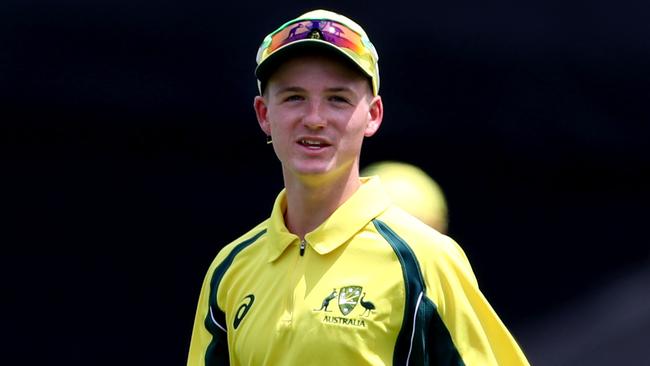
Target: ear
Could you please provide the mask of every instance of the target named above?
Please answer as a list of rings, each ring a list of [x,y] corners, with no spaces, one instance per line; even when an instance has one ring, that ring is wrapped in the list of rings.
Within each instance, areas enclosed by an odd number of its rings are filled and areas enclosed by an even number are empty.
[[[267,136],[271,136],[271,128],[270,123],[268,119],[268,111],[267,102],[263,96],[256,96],[254,99],[254,108],[258,122],[261,128],[266,134]]]
[[[383,104],[381,96],[374,96],[370,104],[369,113],[368,111],[369,118],[364,135],[366,137],[370,137],[374,135],[377,131],[382,123],[383,117]]]

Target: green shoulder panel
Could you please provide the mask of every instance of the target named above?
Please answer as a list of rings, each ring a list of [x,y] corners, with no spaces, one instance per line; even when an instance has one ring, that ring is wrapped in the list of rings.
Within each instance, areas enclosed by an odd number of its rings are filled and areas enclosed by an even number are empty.
[[[225,259],[214,269],[210,283],[209,306],[209,310],[204,322],[205,327],[212,335],[212,339],[206,350],[205,361],[206,366],[228,365],[229,363],[226,328],[225,315],[218,307],[216,303],[217,292],[221,281],[226,272],[232,264],[236,256],[243,250],[252,244],[264,234],[266,233],[266,228],[250,238],[235,246]]]
[[[454,344],[449,332],[437,311],[436,305],[425,296],[426,288],[417,258],[408,243],[398,235],[383,221],[374,218],[373,223],[377,230],[393,249],[401,265],[405,284],[405,309],[403,319],[403,324],[396,342],[393,359],[393,365],[464,365],[459,353]]]

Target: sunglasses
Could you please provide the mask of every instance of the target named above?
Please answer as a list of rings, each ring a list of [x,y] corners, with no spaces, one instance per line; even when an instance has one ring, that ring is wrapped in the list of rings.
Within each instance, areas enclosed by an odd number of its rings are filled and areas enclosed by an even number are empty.
[[[257,59],[258,63],[272,53],[281,47],[296,41],[307,39],[318,39],[329,43],[338,47],[350,50],[360,57],[369,57],[376,62],[378,58],[375,48],[369,40],[342,23],[330,20],[322,19],[311,19],[285,24],[265,39],[258,52]]]

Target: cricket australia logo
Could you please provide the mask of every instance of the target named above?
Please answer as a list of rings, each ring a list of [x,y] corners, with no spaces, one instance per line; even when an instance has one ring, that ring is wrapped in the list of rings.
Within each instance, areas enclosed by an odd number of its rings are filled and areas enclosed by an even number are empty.
[[[367,318],[375,311],[375,305],[370,301],[365,300],[366,294],[361,286],[346,286],[339,289],[334,288],[330,293],[325,296],[320,307],[312,310],[315,312],[321,312],[326,313],[321,321],[324,323],[337,324],[358,327],[366,327]],[[343,316],[338,316],[331,314],[326,314],[334,312],[329,308],[330,302],[335,299],[337,299],[339,312]],[[355,319],[351,314],[358,304],[363,310]]]
[[[347,286],[340,289],[338,299],[338,305],[341,312],[346,317],[356,306],[358,304],[361,293],[362,287],[360,286]]]

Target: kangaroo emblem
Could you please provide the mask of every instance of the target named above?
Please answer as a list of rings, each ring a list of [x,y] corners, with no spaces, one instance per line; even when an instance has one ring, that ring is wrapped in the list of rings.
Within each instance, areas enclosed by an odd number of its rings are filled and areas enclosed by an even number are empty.
[[[329,302],[335,298],[336,298],[337,294],[336,288],[334,288],[332,292],[322,301],[322,304],[320,309],[314,309],[314,311],[320,311],[331,312],[331,310],[328,310]]]
[[[305,25],[301,23],[296,26],[290,29],[289,35],[288,35],[286,39],[290,39],[295,37],[298,30],[302,28],[305,28]]]

